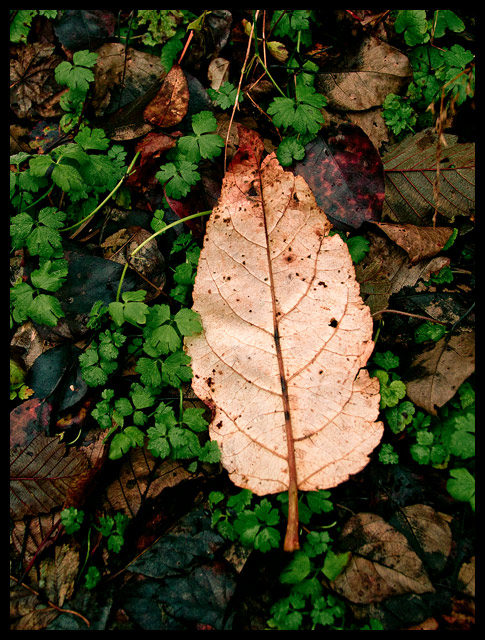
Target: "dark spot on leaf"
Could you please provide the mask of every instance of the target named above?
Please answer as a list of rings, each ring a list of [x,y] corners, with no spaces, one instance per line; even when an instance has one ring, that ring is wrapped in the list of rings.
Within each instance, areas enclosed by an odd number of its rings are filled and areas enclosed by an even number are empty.
[[[329,324],[329,326],[333,327],[334,328],[338,326],[338,323],[335,318],[332,318]]]

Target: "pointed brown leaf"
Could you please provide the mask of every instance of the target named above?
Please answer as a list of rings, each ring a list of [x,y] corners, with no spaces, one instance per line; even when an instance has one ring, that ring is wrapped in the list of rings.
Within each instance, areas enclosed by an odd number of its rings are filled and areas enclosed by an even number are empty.
[[[405,379],[407,394],[410,400],[433,415],[437,415],[437,409],[445,404],[454,396],[460,386],[475,371],[475,332],[462,331],[461,333],[446,336],[440,340],[429,350],[420,352],[418,356],[412,361],[410,369]]]
[[[435,591],[419,557],[411,548],[404,535],[395,529],[380,516],[370,513],[359,513],[349,519],[343,529],[339,543],[342,549],[352,551],[351,561],[332,584],[336,592],[354,603],[363,604],[382,601],[387,598],[408,593],[423,593]]]
[[[64,502],[71,485],[81,473],[85,470],[88,463],[85,457],[74,450],[66,454],[66,446],[55,437],[48,437],[40,433],[26,446],[15,447],[10,454],[10,491],[11,495],[10,506],[12,519],[18,519],[28,515],[36,515],[40,513],[48,513],[52,508],[61,506]]]
[[[264,146],[257,133],[239,130],[240,147],[224,179],[221,198],[209,219],[194,290],[194,309],[200,313],[204,332],[186,340],[186,349],[192,359],[194,392],[215,410],[209,433],[220,445],[223,463],[234,483],[261,495],[289,490],[291,523],[291,505],[298,489],[307,491],[335,486],[362,469],[382,436],[383,426],[377,419],[379,408],[379,386],[363,368],[373,350],[372,333],[373,323],[368,309],[362,302],[348,249],[338,235],[329,236],[330,224],[303,178],[284,171],[273,153],[260,162]],[[285,548],[295,548],[290,542]]]
[[[387,236],[406,251],[409,257],[411,264],[415,264],[424,259],[433,257],[441,251],[453,233],[452,227],[423,227],[409,224],[375,223]]]
[[[182,69],[179,65],[174,65],[165,78],[157,94],[145,108],[144,113],[144,119],[148,122],[159,127],[166,128],[176,125],[181,121],[187,112],[189,99],[189,91],[186,77]]]

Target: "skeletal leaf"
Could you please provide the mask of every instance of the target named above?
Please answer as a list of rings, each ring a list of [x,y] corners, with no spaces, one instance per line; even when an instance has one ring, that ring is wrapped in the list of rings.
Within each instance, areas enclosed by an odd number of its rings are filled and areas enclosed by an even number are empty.
[[[382,437],[383,425],[376,421],[379,410],[379,386],[363,368],[373,350],[371,315],[362,301],[348,249],[338,235],[328,236],[331,226],[304,179],[282,169],[273,152],[261,162],[263,143],[256,133],[239,128],[240,147],[227,172],[218,206],[214,208],[207,226],[194,289],[194,309],[200,314],[204,332],[185,341],[186,350],[192,359],[194,392],[214,410],[209,436],[219,444],[224,465],[234,483],[261,495],[289,490],[289,515],[285,549],[298,549],[297,490],[311,491],[336,486],[363,468]]]

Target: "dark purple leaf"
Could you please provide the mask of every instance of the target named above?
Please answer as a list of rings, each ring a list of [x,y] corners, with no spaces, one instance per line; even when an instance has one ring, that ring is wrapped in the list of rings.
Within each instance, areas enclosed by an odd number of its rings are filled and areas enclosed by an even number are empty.
[[[104,10],[66,10],[54,28],[57,36],[63,46],[72,51],[76,51],[85,49],[94,50],[100,46],[110,37],[114,34],[116,20],[115,16],[112,12]]]
[[[294,170],[295,174],[303,176],[311,188],[319,205],[336,228],[344,230],[357,229],[366,221],[379,221],[385,193],[383,168],[380,156],[367,135],[358,127],[349,123],[330,128],[307,145],[305,159],[297,163]]]

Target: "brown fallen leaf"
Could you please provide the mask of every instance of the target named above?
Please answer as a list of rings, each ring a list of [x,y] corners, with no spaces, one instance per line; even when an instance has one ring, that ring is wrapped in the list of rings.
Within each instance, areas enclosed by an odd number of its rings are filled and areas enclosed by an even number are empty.
[[[342,573],[330,585],[340,595],[357,604],[367,604],[373,602],[380,602],[390,597],[410,593],[420,594],[435,591],[419,557],[411,548],[405,536],[376,514],[368,513],[360,513],[351,517],[343,527],[339,543],[342,549],[352,551],[351,560]]]
[[[435,511],[431,506],[423,504],[414,504],[402,508],[396,515],[399,525],[399,529],[407,537],[411,544],[418,544],[420,550],[428,561],[428,566],[432,567],[434,571],[443,571],[451,551],[452,541],[452,533],[446,516]]]
[[[94,71],[95,78],[92,89],[91,104],[97,117],[110,113],[142,96],[157,79],[164,77],[165,73],[159,57],[115,42],[104,44],[96,50],[98,57]]]
[[[182,69],[179,65],[175,64],[165,78],[158,92],[145,108],[143,115],[145,120],[151,124],[164,128],[172,127],[180,123],[187,112],[189,100],[189,93],[187,79]]]
[[[40,434],[25,446],[18,446],[10,451],[10,512],[13,519],[22,518],[26,515],[36,515],[42,513],[48,513],[51,509],[63,505],[71,485],[82,472],[86,470],[88,463],[85,457],[74,450],[66,454],[66,446],[55,437],[50,437]]]
[[[39,115],[43,117],[55,117],[63,113],[59,105],[60,97],[67,90],[56,83],[54,72],[56,66],[61,62],[61,58],[54,53],[54,45],[39,43],[24,45],[16,45],[11,48],[10,75],[10,107],[19,118],[37,119]]]
[[[106,490],[106,498],[112,511],[121,511],[131,518],[135,517],[142,506],[148,500],[157,498],[164,489],[173,487],[182,482],[196,477],[184,468],[179,461],[166,460],[161,463],[145,448],[138,447],[128,452],[117,476],[108,486]]]
[[[414,265],[412,264],[408,255],[404,250],[397,246],[386,237],[369,231],[366,236],[370,243],[369,251],[365,258],[356,267],[356,276],[361,288],[361,293],[365,302],[370,308],[373,315],[388,308],[389,298],[404,287],[413,286],[421,279],[427,281],[432,273],[440,271],[443,267],[449,265],[450,259],[443,256],[438,256],[431,259],[425,259]]]
[[[289,491],[289,514],[285,550],[298,549],[297,490],[308,491],[336,486],[364,468],[384,432],[382,422],[376,422],[379,411],[379,387],[363,368],[373,350],[372,333],[373,323],[368,309],[362,302],[348,249],[338,235],[329,236],[330,224],[303,178],[284,171],[273,152],[261,162],[264,144],[257,133],[239,128],[240,147],[224,179],[220,201],[208,222],[193,293],[194,309],[200,314],[204,333],[185,340],[186,350],[192,360],[194,392],[214,410],[209,436],[218,442],[222,453],[222,461],[234,483],[259,495]]]
[[[467,562],[463,563],[459,570],[458,577],[458,584],[461,590],[467,595],[473,598],[475,597],[475,555]]]
[[[150,300],[157,296],[163,288],[166,279],[164,258],[158,248],[157,240],[153,238],[132,257],[130,254],[153,235],[141,227],[122,228],[107,238],[101,245],[104,250],[103,257],[123,265],[128,261],[130,268],[143,278],[144,284],[140,286],[147,291],[146,301]]]
[[[457,215],[470,216],[475,210],[475,143],[457,143],[458,136],[443,133],[445,144],[441,152],[439,194],[436,204],[433,191],[436,178],[438,137],[434,129],[425,129],[390,148],[383,156],[384,170],[386,186],[386,196],[383,204],[382,219],[387,218],[394,221],[425,226],[431,224],[437,206],[438,212],[447,220],[453,221]]]
[[[463,331],[462,332],[444,337],[433,345],[429,350],[423,350],[412,360],[409,371],[403,378],[406,385],[407,395],[412,402],[433,415],[437,415],[437,409],[441,407],[453,397],[461,385],[475,370],[475,332]]]
[[[422,260],[433,257],[441,251],[453,233],[452,227],[425,227],[408,224],[402,224],[382,223],[374,223],[394,242],[405,250],[409,257],[410,263],[414,265]]]
[[[331,67],[328,71],[324,68],[316,75],[316,85],[319,92],[326,96],[329,106],[337,110],[348,111],[359,111],[382,105],[387,93],[398,93],[405,83],[409,81],[412,73],[408,58],[397,49],[372,35],[363,40],[358,52],[349,53],[348,58],[339,60],[339,71],[335,72]]]

